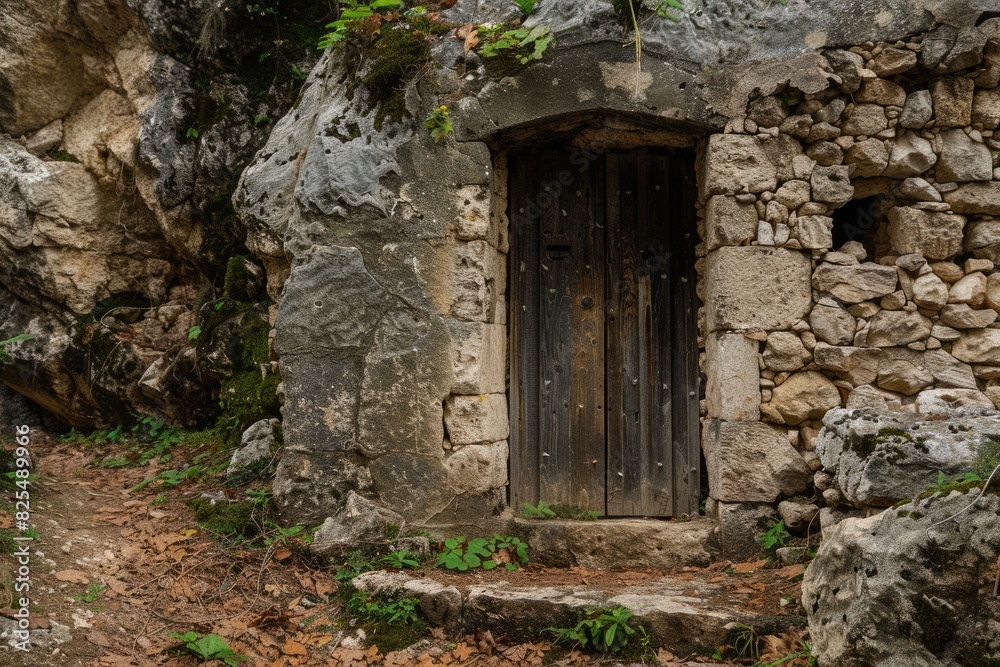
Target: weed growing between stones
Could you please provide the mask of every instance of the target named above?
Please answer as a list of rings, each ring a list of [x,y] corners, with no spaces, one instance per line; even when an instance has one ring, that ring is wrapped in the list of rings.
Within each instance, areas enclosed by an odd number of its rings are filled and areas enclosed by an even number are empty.
[[[166,650],[170,653],[181,654],[186,653],[196,657],[201,662],[220,660],[232,667],[243,661],[248,660],[247,656],[234,653],[226,640],[215,634],[200,635],[196,632],[190,631],[182,634],[169,633],[170,637],[180,640],[181,644]]]
[[[766,530],[758,536],[757,540],[762,545],[764,553],[770,557],[774,556],[777,549],[784,546],[791,538],[791,536],[786,529],[783,519],[776,522],[771,521],[766,524]]]
[[[387,653],[405,648],[417,642],[426,633],[428,626],[418,609],[419,602],[416,598],[398,597],[387,595],[371,595],[365,592],[355,592],[344,600],[345,609],[358,619],[364,629],[370,643],[378,645],[380,651]]]
[[[612,609],[587,609],[584,616],[574,627],[566,628],[549,627],[546,631],[552,634],[556,642],[589,651],[607,654],[622,654],[629,661],[640,660],[650,652],[648,636],[643,626],[629,624],[634,612],[624,607],[620,606]]]
[[[529,503],[524,503],[521,517],[528,519],[553,519],[558,518],[576,520],[590,521],[597,520],[599,516],[598,512],[570,506],[566,505],[552,505],[544,501],[540,501],[536,506]]]
[[[447,539],[440,543],[436,565],[451,570],[465,571],[480,568],[488,571],[502,565],[510,572],[528,563],[528,545],[516,537],[496,535],[492,538],[476,538],[467,541],[463,536]]]

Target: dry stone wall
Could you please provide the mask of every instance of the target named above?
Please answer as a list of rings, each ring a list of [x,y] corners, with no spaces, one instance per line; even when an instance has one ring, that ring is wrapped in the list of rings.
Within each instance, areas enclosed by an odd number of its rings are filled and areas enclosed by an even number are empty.
[[[828,87],[805,95],[792,87],[750,100],[744,117],[730,121],[725,133],[707,138],[701,170],[699,292],[705,304],[700,322],[706,348],[705,452],[710,472],[710,492],[724,522],[731,503],[770,503],[806,488],[814,472],[829,505],[844,500],[828,482],[815,448],[822,418],[831,408],[879,408],[942,417],[958,406],[1000,407],[1000,132],[1000,21],[993,18],[974,28],[943,27],[914,39],[825,52]]]

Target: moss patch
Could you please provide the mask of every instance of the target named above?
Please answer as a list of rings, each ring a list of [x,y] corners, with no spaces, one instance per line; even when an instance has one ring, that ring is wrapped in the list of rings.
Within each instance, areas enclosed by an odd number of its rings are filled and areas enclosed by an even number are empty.
[[[254,505],[247,501],[232,503],[225,501],[218,501],[214,503],[209,498],[195,498],[188,504],[194,512],[197,522],[201,527],[223,539],[237,544],[252,541],[262,533],[261,529],[254,517]]]

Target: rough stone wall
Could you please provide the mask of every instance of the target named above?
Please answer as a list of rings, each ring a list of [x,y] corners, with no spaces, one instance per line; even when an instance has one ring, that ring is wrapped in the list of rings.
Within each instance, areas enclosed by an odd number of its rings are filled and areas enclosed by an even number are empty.
[[[702,152],[702,298],[709,304],[703,316],[704,368],[708,377],[705,440],[713,496],[731,508],[768,507],[779,497],[808,490],[812,470],[800,451],[825,409],[842,404],[841,379],[813,359],[814,265],[831,244],[828,213],[854,195],[848,166],[832,158],[838,136],[851,134],[846,105],[814,122],[812,115],[834,98],[848,95],[835,87],[861,83],[864,58],[821,54],[820,48],[862,35],[902,37],[927,30],[939,20],[973,23],[978,12],[957,15],[936,3],[846,3],[819,13],[810,7],[735,1],[693,7],[686,22],[650,21],[641,72],[621,43],[621,21],[608,1],[542,2],[527,23],[553,27],[557,39],[542,61],[520,68],[465,53],[461,39],[436,39],[431,51],[435,64],[406,86],[404,122],[378,129],[364,89],[354,87],[341,50],[329,51],[310,75],[298,106],[278,123],[266,146],[244,173],[233,203],[250,230],[248,244],[268,267],[271,294],[282,299],[274,339],[283,374],[285,448],[274,493],[289,520],[307,523],[331,515],[353,490],[394,509],[414,523],[477,524],[504,508],[509,423],[505,387],[507,234],[504,156],[572,133],[561,126],[575,117],[602,121],[617,115],[658,130],[668,125],[697,137],[714,133]],[[510,20],[517,10],[461,0],[440,16],[459,23]],[[456,137],[434,145],[419,122],[441,103],[450,106]],[[779,372],[760,365],[763,346],[792,345],[802,363]],[[882,124],[871,137],[890,128],[883,106],[866,102],[850,108],[855,126],[882,113]],[[802,112],[788,110],[795,88],[806,96]],[[855,64],[857,82],[835,78]],[[805,130],[780,129],[791,114]],[[815,125],[817,148],[803,145]],[[747,118],[748,97],[759,99]]]
[[[749,100],[746,115],[709,139],[701,175],[701,186],[703,333],[707,338],[704,448],[710,472],[710,492],[724,516],[731,503],[766,503],[807,490],[814,470],[825,500],[833,506],[843,499],[819,479],[825,475],[814,449],[823,414],[835,407],[877,407],[939,416],[961,405],[1000,406],[1000,271],[1000,143],[994,135],[1000,121],[1000,21],[992,18],[973,28],[942,27],[907,41],[881,42],[825,52],[827,87],[804,95],[791,89]]]

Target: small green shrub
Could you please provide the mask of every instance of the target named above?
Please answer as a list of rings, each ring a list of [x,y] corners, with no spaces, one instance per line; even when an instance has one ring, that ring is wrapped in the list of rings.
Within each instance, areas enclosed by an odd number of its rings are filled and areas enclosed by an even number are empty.
[[[392,552],[381,558],[379,562],[389,567],[398,569],[411,568],[420,568],[420,556],[407,550],[397,550]]]
[[[415,598],[396,598],[385,596],[373,596],[363,592],[356,592],[344,599],[345,608],[362,623],[369,632],[369,638],[384,653],[400,650],[417,642],[427,630],[427,624],[423,619],[418,609],[419,601]]]
[[[202,636],[192,630],[183,634],[169,633],[169,636],[182,642],[178,648],[196,657],[199,662],[207,662],[213,660],[222,660],[226,665],[235,666],[240,662],[248,659],[247,656],[234,653],[228,643],[221,637],[215,634],[209,634]]]
[[[335,580],[342,583],[349,582],[355,577],[361,574],[379,569],[375,560],[368,554],[359,550],[350,553],[334,575]]]
[[[500,565],[511,571],[528,562],[528,545],[517,537],[501,536],[497,534],[492,538],[476,538],[467,541],[464,536],[447,539],[440,544],[436,565],[451,570],[465,571],[478,568],[490,571]]]
[[[771,521],[767,523],[765,531],[758,536],[757,540],[762,546],[765,553],[772,554],[779,548],[785,545],[791,537],[785,528],[783,520],[776,521],[778,522]]]
[[[531,14],[534,10],[537,0],[515,0],[520,9],[523,14],[527,15]]]
[[[437,108],[425,119],[424,124],[430,131],[430,135],[434,139],[436,143],[454,133],[454,129],[447,106],[443,104]]]
[[[645,630],[642,626],[633,627],[628,623],[634,613],[627,608],[619,606],[613,609],[585,609],[586,616],[571,628],[561,628],[551,627],[547,629],[554,637],[556,642],[595,652],[617,654],[627,647],[633,639],[638,639],[648,646],[648,640]]]
[[[106,587],[105,585],[91,584],[82,592],[74,596],[75,601],[87,603],[92,603],[99,599]]]
[[[550,28],[543,26],[536,26],[532,28],[522,28],[508,29],[503,25],[492,27],[480,26],[478,36],[482,39],[477,51],[483,58],[490,58],[509,53],[516,55],[522,65],[534,60],[541,60],[545,52],[552,41],[553,37]]]
[[[529,503],[524,503],[522,513],[522,517],[532,519],[546,519],[559,518],[588,521],[592,521],[599,518],[599,514],[597,511],[584,509],[565,505],[552,505],[544,501],[540,501],[536,506]]]

